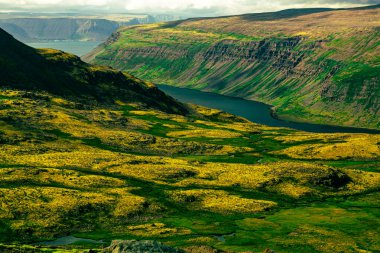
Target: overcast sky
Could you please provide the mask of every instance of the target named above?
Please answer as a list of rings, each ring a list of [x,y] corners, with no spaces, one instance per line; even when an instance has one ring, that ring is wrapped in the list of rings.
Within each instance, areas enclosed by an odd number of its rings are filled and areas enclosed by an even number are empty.
[[[176,14],[184,16],[211,16],[272,11],[289,8],[320,7],[349,7],[373,4],[380,4],[380,0],[0,0],[0,10],[4,11],[54,12],[78,12],[86,13],[90,12],[133,13],[165,13]]]

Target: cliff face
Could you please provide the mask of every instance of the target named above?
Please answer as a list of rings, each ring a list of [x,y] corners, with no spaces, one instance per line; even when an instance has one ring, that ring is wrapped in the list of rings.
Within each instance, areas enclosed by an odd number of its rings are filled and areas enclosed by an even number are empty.
[[[84,58],[87,60],[130,71],[136,75],[154,82],[193,88],[262,101],[274,105],[280,117],[288,119],[322,123],[379,128],[380,108],[380,73],[378,56],[380,52],[379,46],[380,32],[377,26],[376,19],[380,13],[380,7],[342,10],[309,10],[285,11],[278,13],[278,19],[275,13],[206,19],[197,19],[156,25],[122,28],[105,43]]]

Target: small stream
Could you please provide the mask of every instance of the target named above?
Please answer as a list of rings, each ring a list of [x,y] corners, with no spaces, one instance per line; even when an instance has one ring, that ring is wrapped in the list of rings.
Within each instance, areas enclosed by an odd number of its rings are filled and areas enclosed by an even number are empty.
[[[212,236],[220,242],[224,242],[226,241],[226,237],[227,238],[235,237],[236,233],[230,233],[232,234],[220,235],[214,235]]]

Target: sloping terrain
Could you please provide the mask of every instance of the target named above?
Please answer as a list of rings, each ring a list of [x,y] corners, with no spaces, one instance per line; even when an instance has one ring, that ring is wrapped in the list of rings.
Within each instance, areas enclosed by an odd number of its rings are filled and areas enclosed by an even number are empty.
[[[380,56],[379,6],[341,10],[315,9],[286,10],[281,12],[201,19],[192,19],[169,23],[121,28],[109,38],[109,40],[85,57],[86,61],[102,64],[129,71],[139,77],[153,82],[198,89],[256,100],[273,105],[279,117],[290,120],[374,128],[380,128]]]
[[[54,94],[77,99],[84,100],[88,103],[113,103],[118,100],[126,99],[130,102],[132,101],[169,112],[187,113],[186,107],[182,105],[156,88],[153,84],[147,83],[127,74],[104,67],[94,66],[89,65],[83,62],[76,56],[52,49],[40,50],[29,47],[17,41],[10,35],[0,29],[0,77],[1,85],[26,90],[43,90]]]
[[[112,70],[85,64],[71,55],[56,51],[40,51],[25,46],[3,32],[0,36],[0,70],[0,171],[0,252],[90,252],[98,252],[112,240],[154,240],[192,252],[261,252],[267,248],[280,252],[377,252],[380,248],[379,218],[380,158],[380,135],[360,134],[312,134],[289,129],[265,127],[217,110],[178,103],[156,89],[139,80]],[[37,246],[34,243],[71,235],[95,240],[61,247]],[[92,82],[88,82],[88,75],[101,76]]]

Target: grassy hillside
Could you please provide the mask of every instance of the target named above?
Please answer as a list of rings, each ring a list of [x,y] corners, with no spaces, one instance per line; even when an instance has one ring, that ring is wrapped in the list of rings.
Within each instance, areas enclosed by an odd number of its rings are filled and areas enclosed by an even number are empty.
[[[137,76],[153,82],[198,89],[257,100],[273,105],[281,118],[299,121],[374,128],[380,128],[380,77],[379,73],[380,37],[379,24],[380,6],[344,10],[312,9],[288,10],[275,13],[253,14],[216,18],[196,19],[160,24],[122,28],[105,43],[84,58],[88,61],[98,63],[129,71]]]
[[[280,252],[374,252],[380,249],[379,215],[380,161],[380,135],[358,134],[313,134],[287,129],[265,127],[217,110],[194,106],[184,107],[141,81],[114,71],[84,64],[72,56],[61,52],[36,51],[17,42],[3,33],[0,41],[7,44],[7,50],[1,50],[0,131],[0,252],[82,252],[91,248],[99,252],[102,244],[80,243],[63,247],[36,247],[33,243],[68,235],[99,240],[108,245],[112,239],[153,239],[194,252],[227,252],[262,251],[267,248]],[[86,82],[86,75],[102,75],[93,82]],[[159,105],[148,102],[159,95]],[[116,86],[120,95],[116,100],[113,90]],[[185,116],[180,114],[185,108],[189,110]],[[97,100],[100,89],[102,93],[101,100]],[[134,96],[126,96],[132,91]]]
[[[106,103],[114,104],[117,100],[140,103],[147,107],[151,107],[173,113],[187,114],[187,108],[162,92],[156,88],[153,84],[145,82],[125,73],[120,72],[106,67],[94,66],[89,65],[81,61],[77,56],[65,53],[60,51],[48,49],[38,50],[27,46],[17,41],[11,36],[4,31],[0,29],[0,83],[1,87],[10,87],[25,90],[43,90],[58,95],[80,101],[84,101],[89,104]]]
[[[379,249],[379,191],[380,135],[350,134],[313,134],[260,126],[215,110],[194,107],[195,116],[187,117],[145,109],[131,102],[117,106],[92,106],[84,109],[81,103],[45,93],[20,91],[2,88],[1,92],[0,129],[0,172],[1,176],[0,239],[2,244],[19,243],[24,244],[66,235],[103,240],[106,245],[113,239],[153,239],[183,248],[207,246],[234,251],[261,251],[268,247],[279,252],[357,252],[361,250],[375,251]],[[72,248],[101,247],[96,245],[73,245]]]

